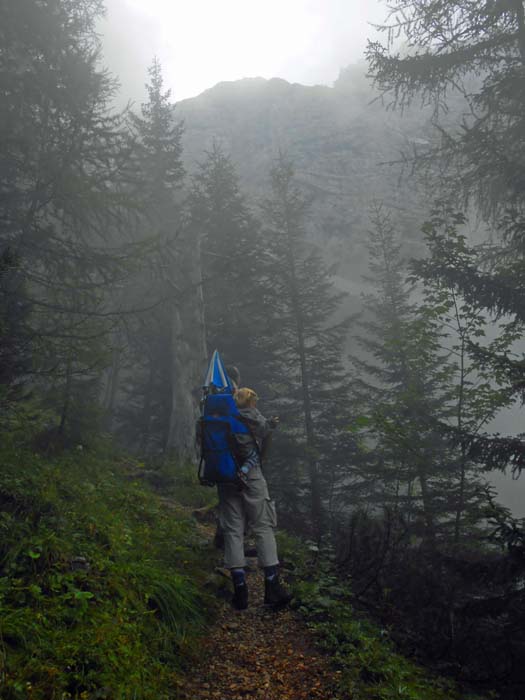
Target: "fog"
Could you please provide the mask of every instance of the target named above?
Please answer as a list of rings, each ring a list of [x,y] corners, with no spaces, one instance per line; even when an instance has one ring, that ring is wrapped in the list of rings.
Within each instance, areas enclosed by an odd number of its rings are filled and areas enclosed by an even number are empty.
[[[139,102],[143,99],[146,71],[154,55],[158,57],[163,67],[165,82],[175,101],[194,96],[220,82],[255,76],[281,78],[306,85],[333,83],[341,68],[362,58],[367,38],[376,34],[371,24],[379,22],[385,17],[385,5],[375,0],[289,0],[285,3],[275,0],[260,3],[232,0],[218,3],[213,0],[197,0],[193,2],[165,0],[106,0],[107,15],[98,28],[103,42],[104,63],[119,79],[121,84],[120,101],[132,100]]]
[[[524,3],[411,0],[10,0],[0,5],[0,570],[2,700],[54,698],[280,697],[302,699],[377,697],[525,700],[525,475],[513,480],[512,467],[525,473],[525,96]],[[377,27],[386,24],[396,36],[391,47]]]
[[[155,55],[162,64],[165,86],[172,91],[172,100],[178,101],[195,96],[223,81],[234,81],[246,77],[280,78],[305,85],[332,84],[343,67],[362,60],[367,40],[378,35],[373,25],[384,21],[387,11],[385,3],[375,0],[289,0],[285,3],[269,0],[265,4],[234,0],[218,3],[211,0],[196,0],[192,3],[169,0],[106,0],[107,14],[98,26],[103,48],[103,63],[120,81],[120,89],[117,99],[119,104],[144,101],[147,69]],[[510,475],[492,473],[489,478],[498,490],[501,500],[516,516],[525,517],[525,479],[514,481]],[[504,435],[519,433],[522,428],[521,412],[518,408],[501,413],[488,428]]]

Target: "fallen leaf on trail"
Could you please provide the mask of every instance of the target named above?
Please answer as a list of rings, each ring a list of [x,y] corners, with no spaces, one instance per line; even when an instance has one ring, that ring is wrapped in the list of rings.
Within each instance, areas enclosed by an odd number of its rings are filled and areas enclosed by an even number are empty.
[[[314,649],[311,633],[290,609],[275,612],[262,607],[264,594],[262,577],[256,572],[248,575],[250,603],[248,610],[241,612],[233,611],[226,603],[220,619],[204,642],[201,661],[182,682],[180,697],[190,700],[326,700],[334,698],[336,681],[341,674],[334,671],[328,658],[321,655]]]

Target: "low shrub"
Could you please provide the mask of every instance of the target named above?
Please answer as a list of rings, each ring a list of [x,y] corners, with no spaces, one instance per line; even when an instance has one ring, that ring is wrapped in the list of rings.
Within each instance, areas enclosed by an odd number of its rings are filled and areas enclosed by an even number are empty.
[[[387,630],[378,627],[358,613],[353,607],[351,586],[337,574],[330,551],[321,553],[318,547],[310,543],[301,541],[290,536],[280,538],[282,557],[291,572],[295,606],[313,632],[318,646],[328,653],[339,673],[339,688],[341,697],[362,700],[480,700],[479,697],[461,690],[450,679],[434,676],[430,672],[397,652]]]

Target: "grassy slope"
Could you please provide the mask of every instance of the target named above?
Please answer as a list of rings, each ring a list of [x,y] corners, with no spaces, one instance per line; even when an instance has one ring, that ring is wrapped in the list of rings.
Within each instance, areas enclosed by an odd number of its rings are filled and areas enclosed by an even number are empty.
[[[0,697],[4,700],[64,700],[68,698],[107,698],[112,700],[176,698],[177,679],[190,668],[198,648],[198,638],[212,623],[216,607],[213,571],[215,556],[185,508],[160,498],[139,479],[140,467],[122,458],[72,453],[52,462],[5,446],[0,452]],[[347,592],[330,572],[330,565],[312,559],[312,554],[297,540],[281,534],[280,545],[285,558],[295,564],[296,603],[320,645],[328,651],[341,673],[341,689],[357,700],[441,700],[464,697],[445,681],[431,678],[412,663],[395,653],[386,636],[353,613]],[[187,471],[179,469],[170,489],[180,502],[193,506],[204,505],[215,497],[213,491],[197,486]]]
[[[3,449],[0,458],[0,697],[4,700],[23,698],[41,699],[86,698],[173,698],[177,677],[194,652],[195,642],[214,609],[214,599],[205,592],[211,566],[209,549],[199,536],[194,523],[183,510],[167,506],[139,480],[130,478],[130,465],[121,459],[74,454],[49,462],[30,454]]]

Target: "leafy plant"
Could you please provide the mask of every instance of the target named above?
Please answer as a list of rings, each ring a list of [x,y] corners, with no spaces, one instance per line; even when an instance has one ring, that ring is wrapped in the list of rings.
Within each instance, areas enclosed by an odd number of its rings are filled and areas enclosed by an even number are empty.
[[[439,677],[433,677],[430,673],[396,652],[387,630],[378,627],[354,610],[351,583],[338,575],[328,548],[327,555],[313,557],[304,542],[288,536],[280,541],[283,559],[293,571],[295,607],[303,616],[321,648],[328,652],[340,674],[339,692],[341,697],[350,697],[354,700],[476,700],[476,696],[468,694],[456,687],[452,681]]]

